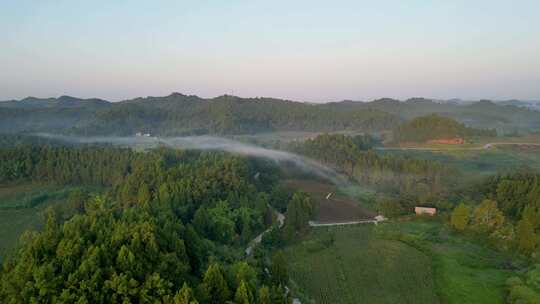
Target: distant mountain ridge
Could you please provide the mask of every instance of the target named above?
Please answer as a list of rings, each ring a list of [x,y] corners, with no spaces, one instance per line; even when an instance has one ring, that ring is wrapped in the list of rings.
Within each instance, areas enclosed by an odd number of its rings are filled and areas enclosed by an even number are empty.
[[[518,131],[522,132],[540,130],[540,112],[532,110],[534,106],[527,106],[530,102],[513,101],[495,102],[484,100],[473,102],[436,100],[418,97],[403,101],[389,98],[381,98],[370,102],[344,101],[319,104],[305,103],[273,98],[244,98],[228,95],[224,95],[213,98],[205,98],[177,93],[161,97],[140,97],[117,102],[111,102],[96,98],[84,99],[68,96],[63,96],[56,98],[40,98],[30,97],[19,100],[0,102],[0,131],[7,133],[34,132],[50,132],[66,134],[101,135],[129,135],[142,132],[166,136],[209,134],[250,134],[279,131],[306,131],[327,132],[349,130],[365,132],[378,132],[392,129],[407,120],[434,113],[452,118],[471,127],[496,129],[501,133]]]
[[[45,98],[27,97],[23,99],[19,100],[12,100],[0,102],[0,107],[19,108],[36,108],[59,107],[75,107],[94,106],[98,107],[101,106],[105,106],[111,102],[106,101],[106,100],[94,98],[88,99],[83,99],[64,95],[57,98]]]

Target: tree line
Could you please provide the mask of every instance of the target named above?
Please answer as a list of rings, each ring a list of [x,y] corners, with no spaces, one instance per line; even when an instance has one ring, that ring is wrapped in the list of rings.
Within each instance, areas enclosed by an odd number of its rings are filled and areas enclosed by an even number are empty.
[[[157,156],[153,154],[144,155],[125,148],[95,147],[79,147],[75,148],[62,146],[36,145],[25,145],[0,149],[0,183],[13,182],[24,180],[47,182],[52,182],[60,184],[79,184],[105,186],[110,186],[127,174],[140,163],[145,161],[144,158]]]

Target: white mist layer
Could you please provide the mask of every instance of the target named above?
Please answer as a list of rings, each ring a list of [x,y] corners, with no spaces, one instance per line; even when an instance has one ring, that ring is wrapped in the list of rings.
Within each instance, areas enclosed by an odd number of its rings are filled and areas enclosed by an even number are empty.
[[[295,165],[304,172],[312,174],[330,181],[338,186],[346,186],[350,184],[347,178],[328,167],[316,161],[293,153],[277,150],[264,148],[228,139],[208,136],[172,137],[147,137],[143,136],[123,137],[80,137],[46,134],[36,134],[39,136],[75,143],[104,143],[123,146],[136,147],[151,147],[166,146],[179,149],[200,150],[208,150],[223,151],[235,154],[248,156],[259,157],[271,160],[277,163],[289,162]]]

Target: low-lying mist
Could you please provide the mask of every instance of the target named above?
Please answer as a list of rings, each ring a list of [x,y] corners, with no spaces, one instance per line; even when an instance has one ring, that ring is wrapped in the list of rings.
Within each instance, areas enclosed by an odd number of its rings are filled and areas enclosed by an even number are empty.
[[[345,187],[350,185],[348,179],[334,170],[314,160],[292,153],[284,151],[265,148],[244,143],[229,139],[217,137],[205,136],[173,137],[150,137],[142,136],[120,137],[81,137],[46,134],[41,133],[36,135],[72,143],[86,144],[99,143],[103,143],[121,146],[148,148],[163,146],[180,149],[225,151],[230,153],[254,157],[259,157],[271,160],[279,164],[293,164],[303,172],[311,174],[329,181],[339,187]]]

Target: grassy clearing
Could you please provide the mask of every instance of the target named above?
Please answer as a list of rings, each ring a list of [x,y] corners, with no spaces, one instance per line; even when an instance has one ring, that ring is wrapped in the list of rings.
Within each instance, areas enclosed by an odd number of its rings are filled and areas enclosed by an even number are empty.
[[[504,281],[516,273],[507,267],[510,263],[510,259],[495,251],[467,240],[461,236],[452,234],[437,222],[412,221],[408,222],[390,223],[377,227],[378,238],[398,239],[421,250],[432,257],[434,276],[437,293],[442,303],[477,304],[488,304],[505,303]]]
[[[380,239],[373,233],[373,226],[367,226],[348,226],[314,229],[303,242],[290,247],[285,251],[289,258],[292,283],[293,289],[302,295],[303,302],[332,303],[439,303],[436,295],[430,258],[420,251],[399,241]]]
[[[65,187],[28,183],[23,184],[1,185],[0,188],[0,260],[14,248],[20,236],[27,230],[40,230],[44,223],[44,212],[47,207],[66,202],[70,193],[77,187]]]
[[[514,143],[540,143],[540,135],[536,134],[524,136],[502,137],[479,137],[469,139],[463,144],[455,145],[449,144],[427,143],[401,143],[395,146],[403,148],[413,148],[432,149],[448,151],[457,151],[465,149],[478,149],[483,148],[486,144],[497,143],[511,144]]]
[[[427,151],[399,150],[385,150],[380,152],[387,154],[408,156],[407,157],[439,161],[445,164],[456,168],[463,172],[478,175],[490,175],[499,172],[507,171],[522,167],[529,167],[535,169],[540,169],[540,152],[533,150],[529,151],[523,150],[514,147],[504,147],[500,148],[495,148],[488,150],[466,151]]]
[[[36,230],[41,228],[43,224],[43,210],[51,203],[49,198],[45,195],[50,192],[60,191],[59,187],[48,186],[38,184],[26,183],[22,184],[4,185],[0,186],[0,260],[13,248],[22,234],[27,230]]]
[[[22,209],[35,207],[45,202],[52,201],[65,200],[74,187],[64,187],[36,184],[22,184],[18,185],[0,186],[0,210],[17,209]]]
[[[43,208],[27,208],[29,209],[11,210],[0,210],[0,261],[2,261],[2,257],[6,256],[15,246],[20,236],[27,230],[39,230],[43,225]]]

